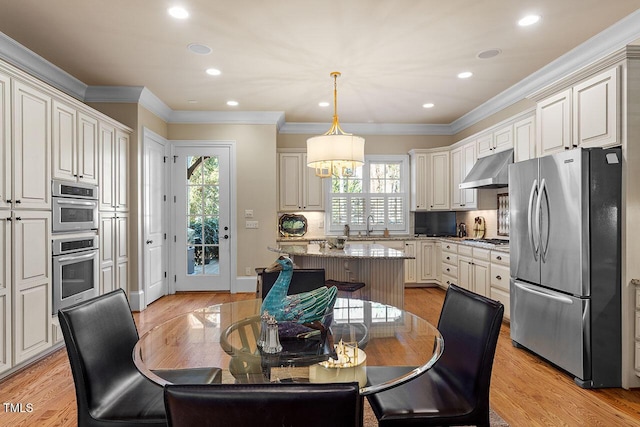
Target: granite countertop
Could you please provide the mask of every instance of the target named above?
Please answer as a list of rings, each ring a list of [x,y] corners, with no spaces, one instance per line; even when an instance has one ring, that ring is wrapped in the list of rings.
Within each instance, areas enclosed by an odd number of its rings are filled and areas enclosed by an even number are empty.
[[[318,245],[313,244],[304,246],[300,245],[290,245],[280,242],[277,247],[267,247],[271,251],[281,253],[285,253],[293,256],[298,255],[333,258],[340,258],[361,259],[365,258],[382,259],[415,259],[414,256],[407,255],[402,251],[390,248],[380,244],[358,243],[347,243],[343,249],[333,249],[325,248],[321,249]]]

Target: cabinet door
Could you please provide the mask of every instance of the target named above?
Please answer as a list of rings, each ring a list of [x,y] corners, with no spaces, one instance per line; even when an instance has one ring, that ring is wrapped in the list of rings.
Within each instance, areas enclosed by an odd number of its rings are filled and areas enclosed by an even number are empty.
[[[514,162],[517,162],[531,159],[536,157],[535,146],[535,132],[534,117],[530,117],[514,123]]]
[[[458,285],[463,288],[468,290],[473,291],[473,279],[472,258],[460,257],[458,259]]]
[[[482,136],[477,139],[477,153],[478,159],[489,155],[493,153],[493,134],[487,134]]]
[[[12,167],[11,146],[11,103],[10,78],[6,75],[0,73],[0,208],[7,208],[12,205],[7,201],[12,199]]]
[[[416,275],[417,268],[417,264],[416,259],[406,259],[404,263],[404,267],[405,275],[404,279],[405,283],[417,283],[417,273]],[[406,255],[411,256],[416,256],[416,241],[408,241],[403,243],[405,244],[404,251]]]
[[[51,209],[51,163],[50,159],[51,147],[51,98],[43,93],[27,85],[13,81],[13,123],[14,145],[13,163],[14,179],[14,202],[19,208]]]
[[[536,123],[537,152],[540,157],[555,153],[571,147],[571,88],[565,91],[539,102],[536,109]]]
[[[301,162],[301,167],[304,171],[303,175],[304,179],[303,197],[304,203],[304,209],[307,210],[324,211],[324,202],[323,179],[315,175],[315,169],[306,166],[307,160],[306,153],[302,155]]]
[[[100,123],[99,128],[99,194],[99,210],[112,210],[115,206],[115,200],[114,196],[115,192],[115,161],[114,157],[115,153],[115,127],[104,123]]]
[[[11,238],[12,234],[10,217],[12,213],[8,210],[0,211],[0,374],[12,367],[12,321],[12,305],[11,282]]]
[[[77,161],[78,157],[76,135],[76,110],[66,104],[53,99],[52,104],[52,152],[53,168],[52,173],[54,178],[73,182],[77,181],[78,175]]]
[[[77,116],[78,124],[77,161],[78,179],[83,182],[96,185],[98,184],[98,120],[83,113],[79,112]]]
[[[463,179],[463,151],[462,146],[451,151],[450,155],[451,161],[451,208],[454,209],[461,208],[464,204],[463,198],[464,196],[463,190],[459,189],[459,185]]]
[[[435,267],[436,273],[435,271],[436,276],[435,278],[440,284],[442,281],[442,246],[441,242],[436,242],[435,245]]]
[[[429,155],[426,153],[413,153],[411,159],[411,196],[412,210],[425,210],[429,208],[429,204],[428,199],[430,178],[429,171]]]
[[[472,143],[462,147],[462,177],[461,181],[463,181],[472,169],[477,159],[476,152],[476,144]],[[477,189],[464,189],[460,190],[462,194],[463,208],[468,209],[477,207]]]
[[[279,207],[281,211],[294,211],[303,209],[302,196],[302,189],[301,187],[303,180],[301,165],[301,153],[279,153]]]
[[[490,296],[490,271],[489,262],[479,261],[474,258],[472,268],[473,266],[473,291],[481,295],[486,296]]]
[[[19,363],[36,355],[52,345],[52,330],[51,326],[52,310],[51,265],[51,216],[50,212],[40,211],[14,211],[13,224],[13,266],[14,288],[13,292],[14,328],[14,363]]]
[[[128,162],[129,138],[129,134],[116,128],[116,151],[114,159],[116,161],[115,168],[115,207],[117,211],[129,211],[129,169]]]
[[[493,142],[492,154],[500,152],[513,148],[514,144],[513,135],[513,126],[510,124],[494,131],[492,136]]]
[[[616,67],[576,85],[573,89],[573,128],[574,146],[593,147],[600,147],[619,144],[619,123],[618,116],[619,106],[618,83],[619,68]]]
[[[450,157],[449,156],[449,151],[444,152],[430,153],[430,159],[431,184],[430,186],[430,209],[437,210],[448,210],[450,207],[449,197],[450,191],[449,168]]]
[[[419,279],[423,282],[430,281],[434,280],[436,278],[435,261],[435,243],[431,241],[421,241],[420,244],[420,248],[418,252],[420,256],[419,259],[420,269],[420,275]]]
[[[101,212],[99,216],[99,240],[101,279],[100,285],[101,293],[106,293],[115,289],[115,247],[116,243],[115,216],[115,212]]]

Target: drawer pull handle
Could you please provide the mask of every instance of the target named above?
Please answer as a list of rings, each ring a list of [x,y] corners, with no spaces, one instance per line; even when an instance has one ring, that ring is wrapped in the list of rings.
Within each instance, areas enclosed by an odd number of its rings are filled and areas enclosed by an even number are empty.
[[[500,275],[498,275],[497,274],[496,279],[501,280],[502,279]]]
[[[450,271],[450,268],[447,268],[446,271]]]
[[[445,258],[448,260],[450,260],[450,257],[448,256]]]
[[[498,260],[502,260],[502,257],[501,256],[497,256],[496,259]]]

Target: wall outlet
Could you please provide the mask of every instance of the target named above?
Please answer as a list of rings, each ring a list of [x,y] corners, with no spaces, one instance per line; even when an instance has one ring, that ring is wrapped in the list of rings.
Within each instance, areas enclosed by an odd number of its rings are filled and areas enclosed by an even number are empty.
[[[245,275],[250,276],[252,275],[252,272],[251,267],[245,267]]]
[[[245,221],[245,228],[248,229],[258,229],[259,227],[259,222],[257,221]]]
[[[251,209],[246,209],[245,212],[244,217],[247,218],[253,218],[254,216],[254,211]]]
[[[318,224],[318,228],[320,229],[324,228],[324,220],[320,220]]]

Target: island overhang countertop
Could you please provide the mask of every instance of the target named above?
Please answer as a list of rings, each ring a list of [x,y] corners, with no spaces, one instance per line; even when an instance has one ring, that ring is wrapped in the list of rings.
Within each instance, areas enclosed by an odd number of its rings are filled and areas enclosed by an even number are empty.
[[[343,249],[320,248],[318,244],[300,245],[290,245],[281,243],[276,246],[267,247],[270,251],[287,254],[293,256],[297,255],[330,258],[359,259],[415,259],[415,257],[406,254],[402,251],[384,246],[380,244],[358,243],[347,243]]]

